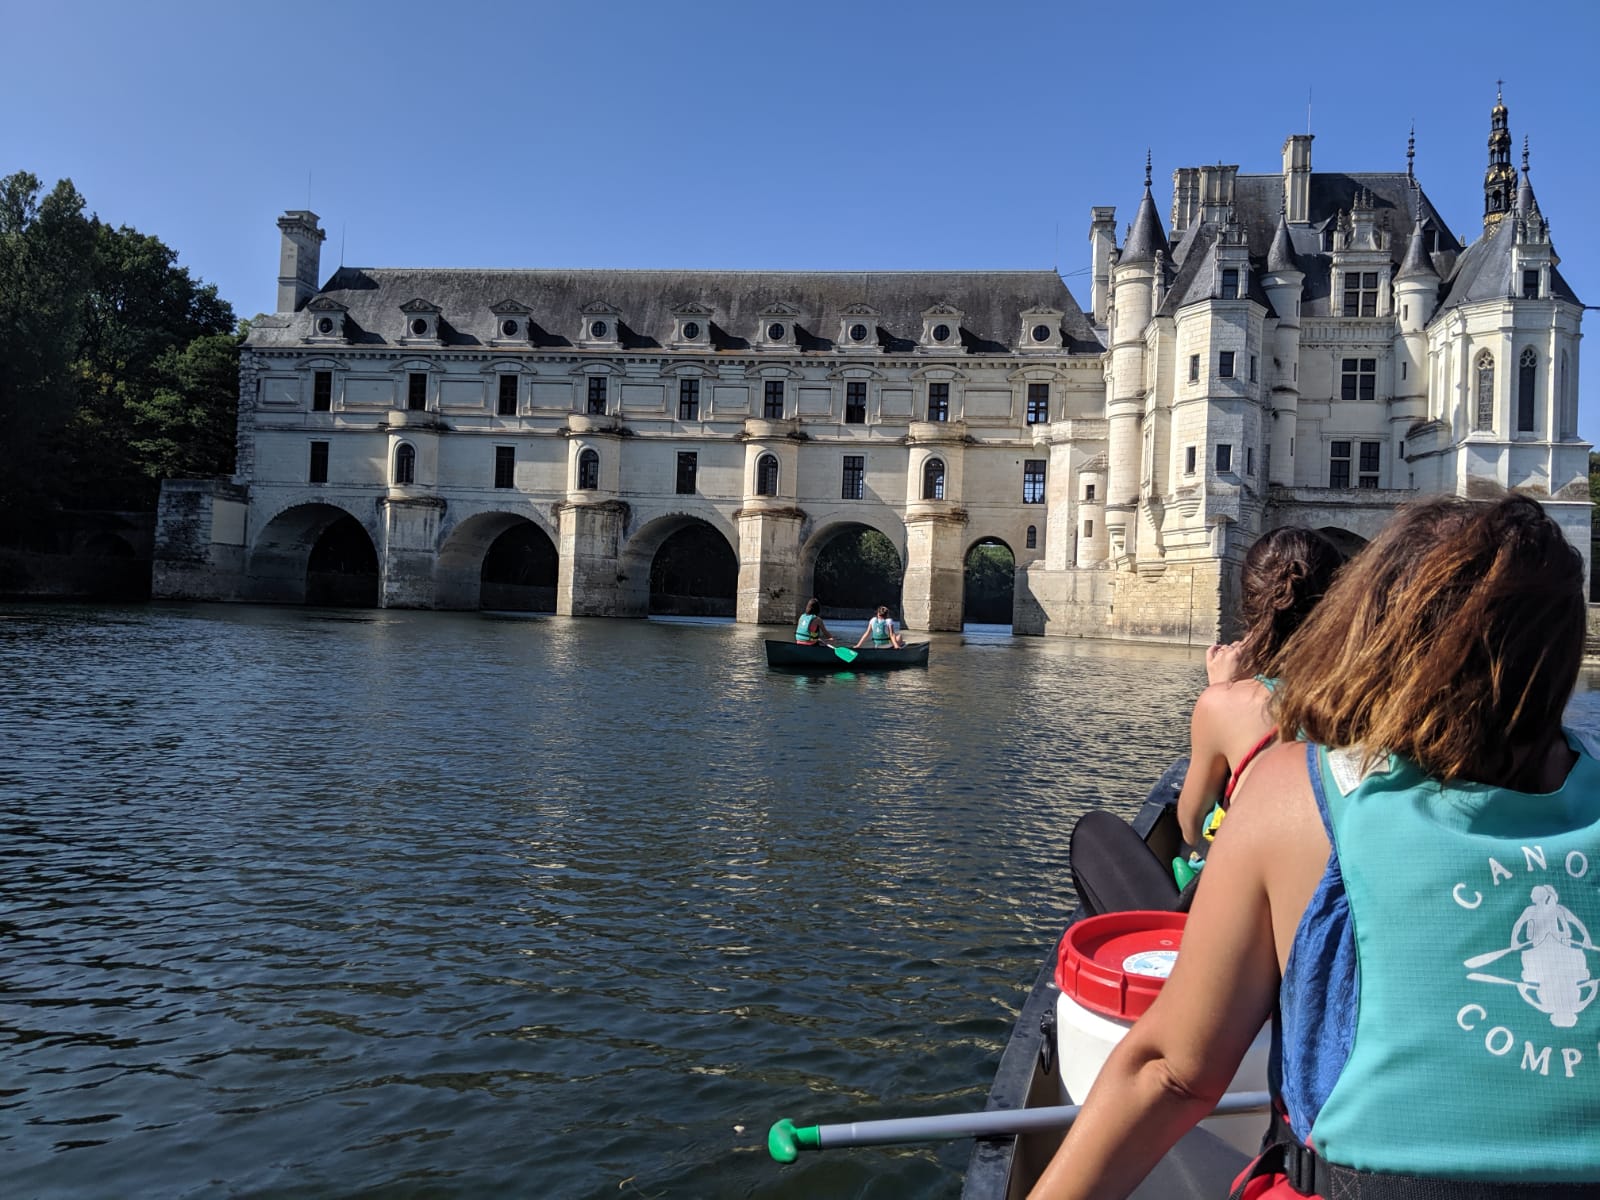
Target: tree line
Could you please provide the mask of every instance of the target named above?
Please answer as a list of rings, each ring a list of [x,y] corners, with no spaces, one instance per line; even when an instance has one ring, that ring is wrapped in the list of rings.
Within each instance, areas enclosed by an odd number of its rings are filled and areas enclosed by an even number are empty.
[[[38,178],[24,170],[0,179],[0,447],[0,545],[55,552],[87,512],[154,510],[162,478],[231,475],[234,465],[239,346],[247,330],[214,286],[193,278],[163,241],[125,225],[114,227],[93,214],[69,179],[45,193]]]

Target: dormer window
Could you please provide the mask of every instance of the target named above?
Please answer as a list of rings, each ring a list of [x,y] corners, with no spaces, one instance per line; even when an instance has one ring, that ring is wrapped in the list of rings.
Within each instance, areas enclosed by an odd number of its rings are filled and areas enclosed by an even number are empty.
[[[1343,317],[1373,317],[1377,315],[1379,276],[1378,271],[1350,271],[1343,273]]]
[[[878,311],[867,305],[858,303],[846,306],[840,316],[839,330],[836,340],[837,348],[845,352],[870,348],[875,342],[875,334],[879,321]]]
[[[1224,300],[1234,300],[1239,298],[1240,290],[1240,272],[1235,267],[1222,270],[1220,298]]]
[[[1055,309],[1039,308],[1024,311],[1021,315],[1018,343],[1019,349],[1036,352],[1060,350],[1063,345],[1061,323],[1063,312]]]
[[[710,347],[709,334],[712,309],[696,301],[671,309],[674,322],[672,344],[675,348],[704,350]]]
[[[765,349],[796,349],[796,326],[800,311],[789,304],[779,304],[761,313],[759,317],[759,331],[758,344]]]
[[[345,338],[345,326],[347,307],[339,302],[319,295],[306,304],[306,311],[309,315],[311,332],[307,340],[314,342],[343,342]]]
[[[494,320],[495,332],[492,342],[496,345],[526,344],[529,340],[529,319],[531,310],[518,302],[508,299],[491,306],[490,310]]]
[[[620,319],[618,310],[604,301],[594,300],[584,305],[581,310],[582,323],[580,336],[578,340],[581,347],[593,349],[616,349],[619,344]]]
[[[939,351],[956,351],[961,349],[959,333],[962,313],[949,305],[939,304],[923,312],[922,344],[924,348]]]
[[[421,298],[416,298],[400,306],[404,322],[404,333],[400,340],[402,344],[427,343],[438,343],[440,339],[440,324],[442,311],[439,306]]]

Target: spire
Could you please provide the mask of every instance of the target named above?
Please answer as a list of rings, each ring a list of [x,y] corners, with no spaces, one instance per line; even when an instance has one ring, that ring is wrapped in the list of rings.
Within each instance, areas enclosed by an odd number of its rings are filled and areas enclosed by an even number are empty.
[[[1147,149],[1144,193],[1137,212],[1128,232],[1121,254],[1117,261],[1119,266],[1137,262],[1153,262],[1159,252],[1164,258],[1169,248],[1156,208],[1151,188],[1151,156]]]
[[[1525,217],[1537,209],[1529,174],[1529,160],[1528,139],[1525,134],[1522,157],[1521,177],[1515,206],[1518,214]]]
[[[1419,206],[1411,237],[1403,263],[1395,277],[1396,282],[1416,277],[1440,279],[1427,248],[1427,235],[1423,227]]]
[[[1497,99],[1491,114],[1491,130],[1488,141],[1489,158],[1485,179],[1484,231],[1488,232],[1512,209],[1517,181],[1515,171],[1511,163],[1511,139],[1508,123],[1508,110],[1504,104],[1500,88],[1503,81],[1497,81]]]
[[[1408,137],[1408,143],[1406,156],[1407,160],[1407,180],[1414,180],[1415,134],[1415,125],[1413,120]]]
[[[1300,270],[1291,239],[1287,227],[1286,208],[1280,204],[1280,212],[1267,260],[1268,273],[1280,273]]]

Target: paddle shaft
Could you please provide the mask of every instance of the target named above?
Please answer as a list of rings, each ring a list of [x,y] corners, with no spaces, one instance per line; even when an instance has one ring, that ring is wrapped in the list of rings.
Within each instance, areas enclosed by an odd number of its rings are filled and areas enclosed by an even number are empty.
[[[1078,1104],[1037,1108],[1000,1110],[822,1125],[815,1126],[815,1142],[803,1137],[801,1147],[824,1149],[852,1146],[870,1146],[980,1136],[1003,1136],[1069,1127],[1082,1109]],[[1267,1092],[1243,1092],[1225,1094],[1211,1115],[1235,1115],[1269,1111],[1270,1098]]]

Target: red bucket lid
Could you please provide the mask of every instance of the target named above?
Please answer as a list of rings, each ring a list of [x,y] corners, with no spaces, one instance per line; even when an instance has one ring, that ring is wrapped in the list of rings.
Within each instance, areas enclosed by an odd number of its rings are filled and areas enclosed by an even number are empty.
[[[1082,1007],[1115,1019],[1134,1021],[1151,1005],[1178,954],[1186,918],[1184,913],[1153,911],[1128,911],[1085,918],[1069,927],[1060,944],[1055,979],[1062,991]]]

